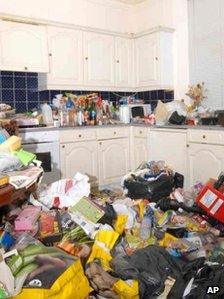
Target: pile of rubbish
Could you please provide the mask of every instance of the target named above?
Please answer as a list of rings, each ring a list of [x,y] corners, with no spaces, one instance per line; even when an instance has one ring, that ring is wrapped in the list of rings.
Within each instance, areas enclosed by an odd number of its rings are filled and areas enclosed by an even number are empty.
[[[136,171],[126,175],[122,181],[122,188],[101,190],[91,189],[87,176],[79,173],[72,179],[64,179],[47,186],[41,184],[36,192],[31,195],[23,205],[15,204],[9,207],[2,220],[0,234],[0,298],[14,297],[18,299],[43,298],[82,299],[88,298],[135,299],[168,298],[172,299],[224,298],[224,185],[224,176],[222,172],[217,180],[211,179],[204,185],[198,181],[190,190],[183,190],[184,177],[170,169],[162,161],[143,163]]]

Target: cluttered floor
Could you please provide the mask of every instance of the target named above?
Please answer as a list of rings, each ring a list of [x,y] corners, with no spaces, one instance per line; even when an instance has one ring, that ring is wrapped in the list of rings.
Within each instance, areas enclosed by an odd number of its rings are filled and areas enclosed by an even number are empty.
[[[153,161],[141,164],[138,169],[126,175],[121,182],[121,188],[101,190],[91,189],[87,175],[76,173],[73,179],[61,180],[47,186],[41,183],[41,172],[38,172],[37,187],[34,192],[27,193],[25,201],[14,201],[1,211],[0,250],[0,299],[12,297],[18,299],[43,298],[80,299],[91,298],[138,299],[164,298],[177,299],[224,298],[224,201],[223,190],[224,175],[222,172],[217,180],[211,179],[204,185],[199,181],[189,190],[183,190],[184,176],[167,167],[163,161]],[[21,176],[11,176],[10,182],[17,190],[19,183],[26,187],[26,181],[22,180]],[[9,152],[7,158],[11,162],[10,169],[22,167],[17,154],[11,161]],[[0,155],[1,172],[7,170],[6,153]],[[32,161],[22,168],[27,171],[40,167]],[[28,180],[27,187],[35,181]]]

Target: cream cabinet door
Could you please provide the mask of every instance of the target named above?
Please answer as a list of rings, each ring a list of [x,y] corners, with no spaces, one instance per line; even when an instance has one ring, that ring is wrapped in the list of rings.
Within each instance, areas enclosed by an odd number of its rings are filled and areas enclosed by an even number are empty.
[[[48,72],[49,70],[46,28],[43,26],[26,24],[22,23],[4,21],[0,21],[0,58],[0,69],[3,70],[19,71],[38,72]]]
[[[157,35],[156,33],[145,36],[141,37],[140,37],[135,40],[135,52],[136,74],[136,85],[137,87],[141,87],[153,85],[157,85],[159,83],[159,79],[158,56],[158,42]]]
[[[76,172],[80,172],[80,173],[88,175],[91,181],[94,185],[97,181],[98,175],[98,154],[97,150],[98,150],[96,141],[83,141],[85,142],[70,143],[60,144],[60,152],[61,166],[62,178],[73,178]]]
[[[95,33],[89,32],[84,32],[84,84],[87,86],[100,86],[98,87],[107,86],[114,86],[114,38],[113,36]]]
[[[140,164],[144,162],[148,162],[149,158],[148,143],[147,138],[144,138],[134,137],[133,143],[134,149],[134,169],[136,169]]]
[[[132,75],[133,77],[133,40],[119,37],[116,37],[115,40],[115,86],[124,87],[131,87],[133,84]]]
[[[82,32],[77,30],[55,27],[49,27],[47,31],[48,31],[48,38],[50,61],[50,72],[48,75],[48,84],[51,85],[63,86],[68,85],[72,86],[79,85],[83,85],[83,64],[82,41]]]
[[[165,161],[166,164],[170,166],[176,171],[184,175],[185,177],[185,183],[187,186],[187,138],[186,131],[170,129],[170,130],[160,129],[162,130],[151,129],[149,135],[149,156],[150,160],[157,160],[155,161],[161,160]]]
[[[188,149],[188,169],[190,186],[194,185],[196,181],[201,181],[199,182],[205,183],[211,178],[216,179],[221,171],[223,171],[224,167],[224,147],[215,145],[205,144],[196,144],[190,143]]]
[[[129,171],[130,165],[130,158],[129,141],[128,137],[123,139],[115,139],[99,141],[99,185],[103,185],[120,182],[122,177]]]

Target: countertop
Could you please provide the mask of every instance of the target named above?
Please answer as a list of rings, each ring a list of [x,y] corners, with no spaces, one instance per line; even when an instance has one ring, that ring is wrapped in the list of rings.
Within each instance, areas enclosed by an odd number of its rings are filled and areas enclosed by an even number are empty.
[[[220,126],[209,126],[205,125],[201,126],[201,125],[196,126],[178,125],[162,125],[164,126],[154,125],[154,126],[147,124],[142,124],[130,123],[130,124],[102,125],[90,126],[86,126],[66,127],[52,127],[54,126],[45,127],[27,128],[23,128],[19,129],[20,134],[21,133],[29,132],[50,131],[67,130],[82,129],[89,129],[119,127],[128,127],[132,126],[139,127],[144,127],[152,129],[166,129],[185,130],[189,129],[198,130],[224,130],[224,127]]]

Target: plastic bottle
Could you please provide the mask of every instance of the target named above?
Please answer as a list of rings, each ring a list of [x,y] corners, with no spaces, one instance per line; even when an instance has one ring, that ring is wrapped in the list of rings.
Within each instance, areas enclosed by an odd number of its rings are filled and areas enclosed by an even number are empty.
[[[41,108],[43,116],[43,120],[44,124],[49,125],[53,125],[53,116],[51,106],[46,103],[44,103]]]
[[[140,231],[140,238],[144,240],[150,239],[152,230],[153,223],[153,219],[154,213],[153,209],[149,206],[146,206],[145,209],[145,211],[141,226]]]
[[[65,106],[60,106],[59,113],[60,126],[68,126],[69,124],[69,115],[68,111]]]
[[[77,124],[80,126],[82,126],[84,121],[84,117],[82,109],[79,107],[77,114]]]

